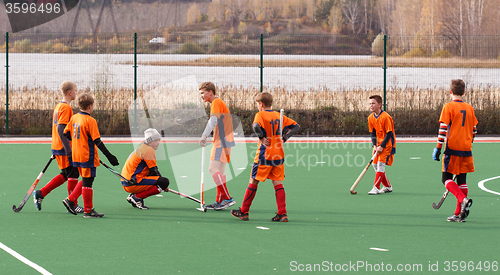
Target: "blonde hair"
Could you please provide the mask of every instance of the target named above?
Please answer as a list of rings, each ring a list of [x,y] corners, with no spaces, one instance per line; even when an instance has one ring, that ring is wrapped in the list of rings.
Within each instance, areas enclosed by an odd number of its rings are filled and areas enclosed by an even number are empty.
[[[262,102],[266,108],[267,106],[268,108],[272,106],[273,98],[273,96],[268,92],[263,92],[259,94],[258,94],[255,100],[257,101],[255,102]]]
[[[213,91],[212,92],[215,96],[216,94],[216,90],[215,85],[211,82],[206,82],[202,83],[199,87],[199,90]]]
[[[60,86],[60,91],[64,94],[62,95],[67,95],[71,89],[72,90],[75,91],[77,86],[76,85],[74,82],[70,81],[63,81]]]
[[[92,95],[87,93],[83,93],[85,94],[81,94],[78,98],[78,105],[81,110],[86,110],[90,107],[89,106],[94,104],[94,99]]]

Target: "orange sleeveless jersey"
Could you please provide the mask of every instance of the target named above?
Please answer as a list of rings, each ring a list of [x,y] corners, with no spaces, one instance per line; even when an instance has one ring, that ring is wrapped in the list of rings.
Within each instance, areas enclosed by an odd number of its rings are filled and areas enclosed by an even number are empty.
[[[223,100],[219,98],[215,98],[211,104],[211,109],[210,116],[217,116],[218,121],[216,127],[214,128],[213,141],[213,147],[220,147],[227,148],[235,146],[234,140],[232,118],[228,108]]]
[[[393,132],[393,137],[387,144],[385,148],[391,148],[391,154],[394,154],[396,146],[394,123],[392,118],[387,112],[383,111],[377,116],[372,112],[368,118],[369,130],[371,134],[375,128],[377,139],[377,144],[379,147],[388,132]]]
[[[58,125],[63,124],[68,124],[70,120],[73,115],[73,111],[69,104],[65,102],[60,102],[55,108],[53,113],[52,126],[52,145],[51,147],[53,155],[66,155],[65,151],[57,130]]]
[[[255,116],[253,124],[258,123],[263,133],[271,143],[271,145],[266,147],[259,141],[258,147],[254,161],[255,163],[259,163],[261,165],[277,166],[284,163],[284,158],[283,143],[280,137],[279,129],[280,119],[280,113],[272,110],[265,110],[257,113]],[[297,125],[295,121],[283,115],[283,132],[286,132],[288,126]]]
[[[444,105],[441,114],[439,121],[447,125],[448,127],[444,154],[448,155],[463,156],[472,156],[473,129],[478,123],[473,107],[467,103],[459,100],[455,100]]]
[[[78,167],[86,168],[99,167],[99,160],[97,147],[94,142],[95,139],[100,138],[100,136],[96,120],[87,113],[79,112],[72,117],[63,132],[71,132],[72,148],[73,166]]]
[[[140,183],[142,179],[146,177],[149,173],[149,168],[157,166],[155,154],[155,150],[150,146],[146,144],[142,143],[130,154],[122,170],[121,175],[128,180],[135,179],[137,183]]]

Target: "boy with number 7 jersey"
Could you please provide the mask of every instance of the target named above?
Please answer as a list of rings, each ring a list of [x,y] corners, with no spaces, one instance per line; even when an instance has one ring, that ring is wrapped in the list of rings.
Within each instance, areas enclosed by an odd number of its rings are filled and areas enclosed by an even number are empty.
[[[113,166],[119,165],[117,158],[109,152],[101,140],[96,120],[91,116],[94,106],[94,98],[89,94],[83,94],[77,98],[80,112],[72,117],[64,130],[65,136],[72,141],[72,149],[73,165],[78,168],[82,181],[78,183],[74,190],[63,202],[69,212],[76,215],[75,208],[75,203],[78,197],[83,195],[84,209],[83,218],[99,218],[105,215],[97,212],[93,208],[93,191],[92,186],[96,173],[96,167],[100,166],[97,148],[99,148]]]
[[[267,92],[263,92],[257,96],[256,100],[259,112],[255,116],[253,124],[253,129],[259,139],[258,147],[252,168],[250,181],[247,189],[240,209],[231,211],[232,215],[248,222],[248,212],[257,191],[258,183],[268,179],[272,180],[275,191],[276,201],[278,210],[277,215],[270,220],[278,222],[288,222],[286,207],[286,198],[284,189],[282,182],[284,179],[284,158],[283,143],[285,142],[300,129],[300,126],[293,120],[283,115],[282,139],[280,136],[280,113],[271,109],[273,98],[271,94]]]

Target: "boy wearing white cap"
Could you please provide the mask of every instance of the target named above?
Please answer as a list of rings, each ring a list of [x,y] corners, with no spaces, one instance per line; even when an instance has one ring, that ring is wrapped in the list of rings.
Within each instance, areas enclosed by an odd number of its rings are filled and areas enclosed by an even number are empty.
[[[158,194],[163,191],[166,192],[168,191],[169,182],[168,178],[162,177],[158,169],[156,162],[155,150],[157,150],[161,141],[161,136],[156,129],[149,128],[144,132],[145,136],[145,141],[138,146],[129,156],[122,170],[121,175],[133,183],[132,185],[126,181],[122,181],[123,189],[131,194],[127,197],[127,201],[134,207],[141,209],[149,209],[144,204],[144,199],[150,196]]]

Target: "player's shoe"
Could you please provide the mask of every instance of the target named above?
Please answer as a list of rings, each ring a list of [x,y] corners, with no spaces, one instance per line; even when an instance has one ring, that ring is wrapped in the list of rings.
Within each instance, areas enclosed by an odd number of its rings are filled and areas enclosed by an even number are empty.
[[[33,198],[35,206],[38,211],[41,211],[42,208],[41,205],[44,198],[41,193],[41,190],[35,190],[33,193]]]
[[[244,221],[248,221],[249,219],[249,215],[248,211],[247,213],[243,213],[242,214],[241,209],[233,210],[235,209],[231,210],[231,215],[240,219]]]
[[[78,213],[84,213],[84,208],[80,206],[77,204],[75,207],[75,212]]]
[[[218,211],[220,210],[224,210],[231,206],[235,204],[235,202],[233,198],[228,199],[230,200],[223,200],[218,206],[214,207],[214,210]]]
[[[380,193],[379,189],[374,186],[371,191],[368,192],[369,195],[375,195],[380,194]]]
[[[86,218],[100,218],[104,216],[104,214],[96,212],[93,208],[91,211],[87,213],[85,212],[83,213],[83,217]]]
[[[286,213],[281,215],[280,216],[277,212],[276,216],[271,219],[271,221],[280,222],[288,222],[287,214]]]
[[[130,194],[127,198],[127,200],[133,207],[141,209],[149,209],[148,207],[144,205],[144,203],[143,199],[136,197],[135,194]]]
[[[379,193],[388,193],[392,192],[392,186],[388,187],[384,186],[380,191],[379,189]]]
[[[449,222],[467,222],[463,219],[460,219],[460,217],[456,215],[453,215],[447,218],[448,223]]]
[[[466,197],[467,198],[464,198],[462,203],[461,204],[461,208],[460,219],[464,220],[469,214],[469,210],[472,204],[472,199],[470,199]]]
[[[75,203],[71,201],[67,198],[62,201],[62,202],[66,208],[68,212],[74,215],[77,215],[77,213],[75,209]]]
[[[212,209],[216,209],[214,208],[219,207],[220,203],[216,202],[213,203],[209,205],[206,205],[205,207],[207,210]]]

